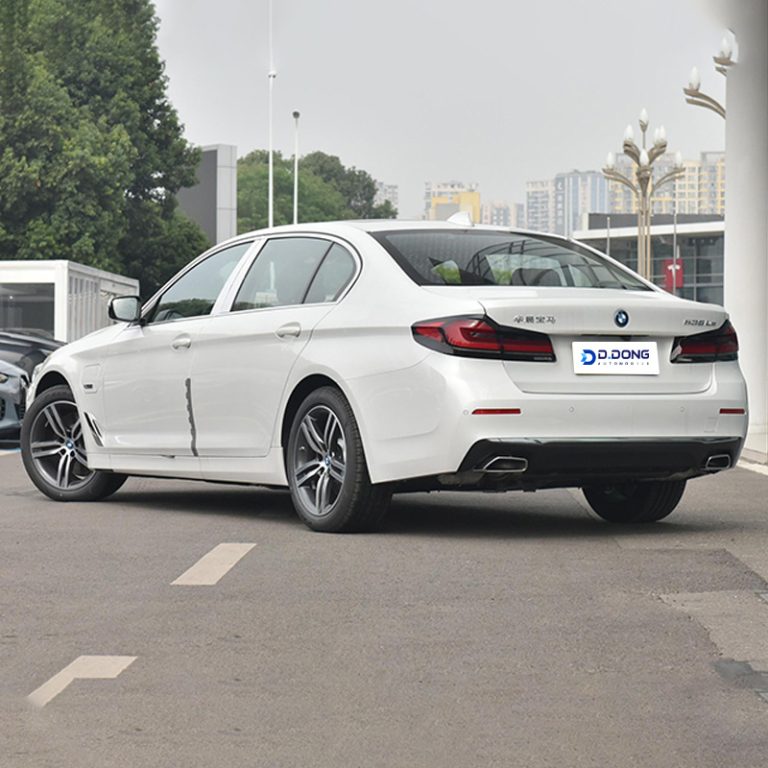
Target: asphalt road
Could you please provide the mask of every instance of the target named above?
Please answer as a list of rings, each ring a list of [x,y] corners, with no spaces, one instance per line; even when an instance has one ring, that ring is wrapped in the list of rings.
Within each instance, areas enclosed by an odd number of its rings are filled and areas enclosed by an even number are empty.
[[[0,455],[0,764],[4,768],[294,767],[481,768],[486,766],[721,767],[768,766],[768,686],[768,523],[768,476],[741,468],[691,483],[680,508],[666,523],[620,529],[593,519],[569,490],[505,495],[427,494],[396,497],[385,531],[371,536],[310,534],[293,515],[287,494],[272,491],[134,478],[107,503],[61,505],[43,499],[26,479],[18,454]]]

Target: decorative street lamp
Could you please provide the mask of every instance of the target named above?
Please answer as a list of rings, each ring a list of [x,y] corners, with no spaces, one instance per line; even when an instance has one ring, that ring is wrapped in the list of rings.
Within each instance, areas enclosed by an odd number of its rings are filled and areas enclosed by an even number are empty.
[[[646,146],[646,135],[649,123],[647,111],[643,109],[639,117],[639,123],[642,134],[642,142],[640,147],[635,143],[633,127],[629,124],[624,132],[623,151],[634,163],[634,180],[617,170],[614,153],[608,153],[606,164],[602,171],[606,178],[619,183],[629,188],[637,198],[638,244],[638,272],[649,281],[652,276],[652,254],[650,228],[651,224],[651,205],[654,194],[662,185],[682,175],[684,171],[681,152],[675,154],[675,167],[654,181],[652,169],[653,163],[667,151],[666,132],[663,125],[655,130],[653,145],[649,150]]]
[[[693,67],[690,74],[688,87],[683,89],[687,103],[709,109],[725,119],[726,115],[726,109],[721,103],[712,97],[700,91],[701,78],[697,67]],[[716,71],[725,76],[729,67],[735,63],[732,58],[732,47],[727,37],[723,37],[719,55],[713,57]]]

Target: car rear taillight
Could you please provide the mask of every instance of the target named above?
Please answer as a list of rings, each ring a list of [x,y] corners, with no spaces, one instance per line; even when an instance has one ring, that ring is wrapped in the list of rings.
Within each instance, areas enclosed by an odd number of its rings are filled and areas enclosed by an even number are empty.
[[[550,338],[546,334],[498,326],[488,318],[468,316],[437,319],[420,322],[412,325],[412,332],[415,340],[428,348],[447,354],[474,357],[521,361],[554,362],[556,358]]]
[[[737,360],[739,347],[737,335],[730,321],[726,320],[722,326],[715,330],[694,335],[675,338],[671,359],[671,363],[705,363]]]

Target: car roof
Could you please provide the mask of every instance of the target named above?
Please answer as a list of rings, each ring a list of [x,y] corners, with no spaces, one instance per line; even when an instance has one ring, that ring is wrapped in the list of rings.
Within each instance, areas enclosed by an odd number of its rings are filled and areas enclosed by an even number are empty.
[[[311,222],[294,225],[285,225],[262,229],[244,233],[233,239],[257,236],[261,237],[276,234],[322,233],[340,235],[353,231],[370,233],[413,230],[433,230],[480,231],[545,237],[568,241],[568,239],[554,234],[515,228],[473,224],[469,226],[447,221],[404,220],[396,219],[363,219],[361,220],[346,220],[326,222]]]

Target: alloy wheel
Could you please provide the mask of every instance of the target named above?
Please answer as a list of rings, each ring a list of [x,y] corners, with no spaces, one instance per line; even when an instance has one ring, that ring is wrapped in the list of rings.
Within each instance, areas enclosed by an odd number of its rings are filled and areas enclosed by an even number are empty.
[[[346,471],[346,448],[343,430],[338,417],[330,408],[324,405],[317,405],[309,410],[304,416],[300,424],[293,464],[293,474],[297,489],[306,508],[313,516],[324,517],[332,510],[342,490]]]
[[[94,473],[88,467],[81,419],[75,403],[63,400],[56,400],[45,407],[35,416],[30,431],[30,456],[36,467],[45,480],[59,490],[72,491],[82,487],[90,480]]]

